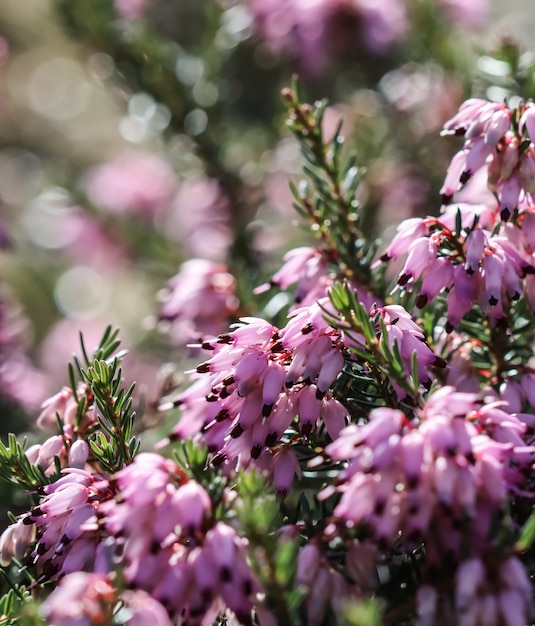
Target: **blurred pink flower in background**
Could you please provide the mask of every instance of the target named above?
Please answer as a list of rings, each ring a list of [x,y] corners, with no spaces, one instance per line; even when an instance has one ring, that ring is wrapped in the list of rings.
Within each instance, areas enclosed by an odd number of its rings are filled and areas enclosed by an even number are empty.
[[[132,214],[144,217],[151,218],[167,208],[176,190],[176,177],[170,165],[158,155],[139,152],[126,152],[116,157],[107,163],[96,167],[90,171],[85,181],[84,187],[90,202],[103,209],[117,214]]]
[[[489,1],[485,0],[438,0],[451,20],[471,26],[479,26],[483,24],[489,19],[490,11]]]
[[[75,572],[66,576],[61,583],[47,599],[43,605],[43,613],[49,622],[55,626],[90,626],[107,621],[111,616],[116,598],[116,591],[107,575],[81,572]]]
[[[52,328],[41,344],[39,352],[39,362],[46,373],[48,393],[56,393],[61,386],[67,383],[67,365],[75,354],[81,359],[80,337],[82,331],[87,352],[91,355],[98,344],[108,324],[102,319],[98,317],[87,319],[79,319],[65,318],[56,323]],[[122,347],[129,351],[123,360],[124,385],[128,386],[135,381],[136,389],[135,396],[143,398],[146,404],[153,402],[157,393],[157,375],[161,364],[154,358],[137,351],[133,345],[134,341],[128,334],[127,330],[124,326],[121,330]]]
[[[412,63],[408,63],[385,74],[380,83],[381,90],[393,107],[402,112],[411,114],[407,121],[412,132],[421,135],[425,133],[434,133],[442,127],[444,119],[451,117],[456,111],[459,105],[462,94],[462,87],[451,76],[447,76],[442,68],[431,63],[422,66]]]
[[[93,318],[84,320],[65,318],[55,324],[42,342],[39,351],[39,362],[49,378],[51,391],[56,392],[61,386],[67,382],[67,373],[66,364],[71,361],[74,354],[81,356],[79,332],[83,333],[84,341],[88,354],[92,354],[99,342],[107,325],[102,319]],[[124,331],[121,336],[126,339]]]
[[[4,396],[30,411],[37,409],[46,397],[48,390],[44,373],[35,367],[25,352],[31,342],[30,329],[26,319],[17,305],[8,294],[1,290],[0,295],[0,396]]]
[[[79,210],[74,210],[62,219],[60,226],[65,233],[67,242],[64,248],[64,252],[72,261],[107,272],[124,265],[128,262],[128,254],[118,237],[112,237],[110,229],[106,229],[90,213]]]
[[[141,17],[149,4],[150,0],[114,0],[114,6],[115,10],[120,17],[127,20],[133,20]]]
[[[331,56],[351,52],[363,47],[374,54],[383,54],[397,41],[405,35],[407,28],[406,16],[404,3],[399,0],[384,0],[380,3],[372,0],[247,0],[259,35],[265,41],[268,51],[277,54],[284,52],[299,58],[303,71],[312,75],[321,71]]]
[[[226,267],[203,259],[191,259],[182,265],[179,273],[170,280],[160,308],[159,319],[172,325],[171,332],[181,343],[204,336],[214,336],[226,329],[231,318],[237,314],[239,302],[235,294],[236,281]]]
[[[229,204],[227,199],[223,194],[217,181],[213,179],[201,178],[197,179],[187,179],[180,182],[175,196],[169,209],[159,222],[159,228],[163,235],[174,241],[181,243],[187,256],[200,257],[218,261],[223,260],[232,240],[232,235],[230,227]]]
[[[26,355],[20,353],[0,360],[0,396],[5,395],[29,411],[36,410],[48,393],[48,377],[42,371],[35,367],[31,361]]]
[[[394,162],[379,158],[371,167],[367,177],[373,196],[376,196],[379,209],[378,218],[382,225],[398,224],[401,217],[409,218],[423,211],[429,188],[429,184],[423,173],[413,166]]]

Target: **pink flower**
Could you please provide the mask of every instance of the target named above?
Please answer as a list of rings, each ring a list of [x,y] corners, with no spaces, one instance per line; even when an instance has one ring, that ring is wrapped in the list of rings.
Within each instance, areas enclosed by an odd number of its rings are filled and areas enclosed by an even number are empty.
[[[467,206],[452,205],[440,217],[406,221],[401,227],[381,260],[395,259],[404,253],[409,254],[398,278],[398,288],[410,291],[418,288],[417,306],[422,307],[442,292],[448,292],[448,330],[455,328],[466,313],[478,304],[494,323],[505,317],[512,301],[516,300],[527,290],[528,284],[524,277],[535,272],[529,243],[531,219],[529,210],[524,214],[521,224],[525,224],[526,234],[522,240],[523,231],[502,223],[500,228],[492,228],[493,220],[486,226],[475,221],[480,214]],[[453,208],[461,219],[461,231],[457,233],[453,221]]]
[[[36,537],[35,525],[31,524],[26,524],[23,517],[16,522],[10,525],[5,529],[0,537],[0,565],[7,568],[14,557],[21,562],[34,542]]]
[[[365,0],[320,0],[312,3],[301,0],[272,0],[265,2],[258,0],[247,0],[256,28],[269,51],[277,54],[284,52],[299,59],[303,70],[308,74],[313,75],[323,71],[331,58],[356,53],[362,46],[374,55],[384,55],[391,46],[405,35],[407,28],[406,14],[404,4],[398,0],[388,0],[379,4]]]
[[[115,589],[108,578],[102,574],[90,574],[82,572],[76,572],[68,575],[64,578],[45,601],[43,605],[42,611],[50,626],[94,626],[98,624],[108,623],[111,619],[117,597]],[[161,626],[167,626],[166,622],[161,622]]]
[[[345,603],[352,597],[356,596],[359,590],[351,580],[344,577],[333,565],[323,552],[318,542],[313,540],[305,545],[298,554],[295,582],[298,587],[306,593],[305,598],[306,624],[312,626],[321,626],[327,612],[330,608],[336,616],[340,617]]]
[[[225,196],[216,180],[207,178],[181,180],[168,212],[158,220],[157,229],[168,239],[179,242],[184,251],[185,256],[194,258],[199,257],[213,261],[220,261],[226,258],[228,249],[232,242],[231,216],[229,200]]]
[[[183,264],[179,273],[170,280],[161,305],[159,315],[160,321],[171,323],[180,340],[185,341],[197,338],[201,335],[214,336],[227,327],[230,320],[236,313],[239,305],[235,292],[235,279],[228,271],[226,267],[203,259],[192,259]]]
[[[82,419],[77,423],[78,404],[75,399],[72,390],[68,387],[63,387],[61,391],[43,402],[41,412],[37,419],[37,426],[41,428],[45,428],[49,426],[57,426],[58,416],[71,438],[74,433],[83,432],[95,425],[97,420],[94,410],[93,400],[85,384],[80,383],[77,390],[78,399],[86,401],[87,410],[82,414]]]
[[[497,193],[500,199],[501,220],[507,221],[513,214],[516,209],[521,210],[534,202],[531,196],[534,187],[533,174],[535,170],[533,135],[533,103],[522,104],[515,110],[502,103],[494,103],[479,99],[472,99],[465,102],[454,117],[445,124],[443,134],[453,134],[465,137],[465,143],[462,150],[454,157],[441,192],[443,196],[445,204],[449,203],[455,193],[481,169],[486,169],[489,188]],[[520,118],[518,126],[513,125],[512,121]]]
[[[285,254],[284,259],[285,263],[272,277],[269,282],[259,286],[253,291],[257,294],[265,292],[271,287],[278,287],[284,291],[295,284],[294,295],[294,305],[290,310],[295,310],[299,307],[310,307],[317,301],[326,297],[337,276],[335,272],[330,269],[329,253],[321,248],[300,247],[291,250]],[[354,283],[353,285],[361,301],[369,308],[378,299],[364,289],[360,289],[358,284]]]
[[[112,493],[108,482],[100,476],[77,469],[69,469],[60,479],[44,488],[45,495],[38,506],[33,508],[29,514],[23,518],[25,524],[36,524],[37,540],[32,556],[39,575],[39,581],[55,580],[68,573],[90,569],[98,558],[101,538],[98,530],[93,524],[101,503],[111,498]]]
[[[86,192],[90,201],[98,207],[119,214],[132,214],[151,218],[165,210],[169,205],[175,191],[176,181],[174,173],[170,166],[160,157],[146,153],[131,152],[120,155],[111,161],[94,169],[89,173],[85,182]],[[146,0],[117,0],[128,19],[138,15]]]
[[[131,587],[149,593],[152,599],[166,607],[172,619],[190,617],[195,620],[204,618],[211,623],[228,608],[234,612],[241,623],[250,623],[253,606],[261,589],[250,569],[246,559],[247,541],[239,537],[234,529],[222,522],[214,520],[211,500],[205,490],[197,483],[189,479],[175,463],[156,454],[144,453],[137,456],[134,463],[122,469],[115,477],[119,490],[118,497],[103,504],[100,511],[104,526],[122,548],[125,562],[124,578]]]
[[[462,518],[466,524],[466,532],[471,539],[471,549],[477,556],[487,549],[488,530],[493,518],[506,504],[509,494],[519,487],[523,478],[515,468],[528,466],[534,458],[535,448],[526,448],[523,438],[526,428],[519,419],[490,404],[481,406],[475,395],[456,392],[451,388],[444,387],[431,395],[421,411],[416,411],[416,418],[410,421],[399,411],[387,408],[373,409],[368,424],[348,426],[325,450],[331,459],[349,463],[339,476],[342,497],[333,514],[349,526],[364,524],[379,546],[387,546],[400,532],[402,540],[409,549],[415,540],[425,542],[428,566],[440,567],[440,556],[446,550],[458,559],[461,555],[461,538],[453,530],[454,521]],[[434,529],[443,529],[437,536]]]
[[[316,305],[296,310],[285,328],[280,330],[261,319],[245,318],[228,334],[221,335],[216,339],[203,342],[202,347],[210,353],[210,358],[196,368],[197,381],[173,403],[182,409],[182,416],[171,436],[182,438],[193,436],[204,442],[215,455],[214,459],[232,465],[246,466],[253,461],[270,470],[282,492],[287,490],[294,474],[300,473],[292,450],[278,447],[284,434],[299,414],[299,435],[305,437],[316,430],[324,418],[330,433],[336,434],[345,423],[347,412],[328,390],[344,366],[340,332],[330,327],[323,318],[323,309]]]

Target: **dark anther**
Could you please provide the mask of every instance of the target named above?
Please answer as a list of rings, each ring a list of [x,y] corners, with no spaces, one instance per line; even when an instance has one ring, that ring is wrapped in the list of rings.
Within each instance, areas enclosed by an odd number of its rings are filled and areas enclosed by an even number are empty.
[[[244,431],[241,425],[238,423],[232,430],[230,434],[233,439],[240,437],[241,435]]]
[[[270,413],[271,414],[273,407],[273,403],[269,404],[264,404],[262,408],[262,416],[265,417],[269,417]]]

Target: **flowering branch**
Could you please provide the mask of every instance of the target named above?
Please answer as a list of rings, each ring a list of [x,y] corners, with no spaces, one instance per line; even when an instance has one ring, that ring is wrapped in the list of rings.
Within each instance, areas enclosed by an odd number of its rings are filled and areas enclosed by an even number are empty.
[[[355,195],[364,172],[356,164],[356,155],[351,155],[345,161],[342,157],[343,137],[341,133],[343,120],[339,121],[332,137],[328,139],[324,138],[323,121],[327,101],[318,102],[313,106],[300,102],[295,87],[283,89],[282,97],[289,114],[287,125],[299,141],[304,156],[308,163],[303,170],[312,185],[304,181],[297,187],[291,183],[291,187],[295,200],[295,208],[312,223],[312,230],[317,232],[328,251],[331,262],[339,268],[340,277],[356,281],[366,289],[372,288],[379,294],[377,277],[372,281],[370,267],[376,251],[376,244],[364,236],[361,226],[360,207]]]

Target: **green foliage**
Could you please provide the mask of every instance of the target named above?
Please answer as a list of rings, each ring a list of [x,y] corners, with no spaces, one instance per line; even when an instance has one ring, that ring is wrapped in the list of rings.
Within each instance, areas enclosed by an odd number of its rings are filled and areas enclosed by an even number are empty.
[[[135,388],[134,383],[128,389],[122,388],[123,378],[120,363],[126,352],[115,353],[120,345],[118,338],[119,330],[114,330],[109,325],[92,357],[88,356],[82,336],[80,336],[83,359],[83,364],[75,357],[75,365],[79,376],[86,385],[96,405],[98,422],[100,429],[89,437],[89,445],[103,469],[112,474],[132,462],[139,449],[140,443],[136,436],[132,435],[135,417],[132,395]],[[76,375],[71,365],[70,376],[73,393],[76,393]]]
[[[299,546],[297,542],[287,539],[282,539],[277,535],[282,523],[276,498],[268,484],[266,478],[254,470],[249,469],[238,474],[235,486],[238,496],[235,509],[238,521],[250,543],[250,554],[254,570],[264,586],[266,594],[265,607],[273,613],[279,623],[291,626],[300,626],[300,608],[304,595],[303,590],[296,588],[294,583],[295,571]]]
[[[32,597],[31,593],[25,586],[14,586],[0,598],[0,626],[45,626],[45,621],[39,616],[39,605]]]
[[[397,343],[390,347],[388,341],[388,332],[382,318],[378,315],[378,321],[372,321],[369,313],[363,304],[359,302],[355,292],[348,284],[336,283],[328,294],[334,307],[341,315],[341,319],[326,310],[326,318],[333,327],[342,329],[348,338],[352,340],[351,351],[366,367],[369,379],[374,380],[378,391],[387,405],[398,408],[399,402],[389,383],[392,380],[411,397],[415,399],[419,398],[421,389],[418,382],[417,369],[417,357],[413,353],[412,366],[412,371],[407,372],[401,357]]]
[[[357,156],[353,153],[346,157],[343,153],[344,139],[341,133],[343,120],[339,120],[332,137],[328,138],[324,135],[323,122],[327,104],[325,100],[316,102],[313,106],[300,102],[295,83],[292,89],[283,89],[282,97],[289,114],[287,125],[300,143],[302,153],[307,162],[302,170],[307,177],[298,185],[291,185],[295,209],[311,223],[312,232],[320,238],[321,245],[340,278],[357,281],[363,288],[372,288],[376,294],[380,286],[377,280],[372,279],[371,266],[377,247],[375,241],[365,236],[362,227],[362,208],[356,198],[356,193],[365,171],[357,166]]]
[[[15,484],[24,489],[34,491],[54,480],[54,477],[46,477],[42,468],[31,463],[25,453],[26,445],[26,439],[21,443],[17,441],[16,436],[11,433],[8,436],[8,441],[7,446],[0,440],[0,477],[5,481]]]
[[[365,600],[367,601],[356,602],[348,604],[344,611],[343,620],[339,626],[379,626],[382,622],[381,618],[382,616],[379,604],[374,600]]]

